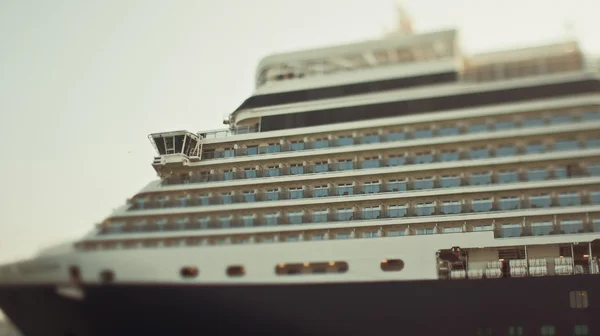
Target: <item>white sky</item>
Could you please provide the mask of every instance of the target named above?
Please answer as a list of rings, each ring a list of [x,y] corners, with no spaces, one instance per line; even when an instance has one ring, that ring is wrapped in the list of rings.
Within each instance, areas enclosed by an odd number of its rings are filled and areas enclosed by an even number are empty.
[[[0,263],[30,256],[41,247],[81,236],[156,176],[150,164],[155,153],[146,137],[151,132],[185,129],[195,131],[222,127],[221,120],[252,93],[255,67],[261,57],[273,52],[300,49],[379,37],[385,26],[392,27],[395,14],[392,0],[167,0],[58,0],[54,1],[2,0],[0,4],[0,133],[4,139],[0,145],[0,173],[3,177],[0,207]],[[560,40],[564,37],[564,22],[569,19],[575,23],[575,31],[585,49],[600,54],[600,0],[404,0],[417,31],[454,27],[460,28],[464,47],[467,51],[480,51]]]

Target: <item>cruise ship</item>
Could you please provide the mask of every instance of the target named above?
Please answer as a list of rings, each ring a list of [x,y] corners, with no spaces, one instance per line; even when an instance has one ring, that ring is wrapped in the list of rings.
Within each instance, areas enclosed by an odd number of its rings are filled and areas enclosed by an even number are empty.
[[[376,40],[266,56],[257,66],[254,93],[227,117],[223,131],[162,131],[148,136],[157,153],[151,162],[158,176],[81,239],[42,251],[36,258],[0,266],[0,307],[26,336],[263,334],[268,335],[600,335],[600,279],[597,260],[600,250],[600,61],[584,53],[575,39],[561,39],[558,43],[478,54],[463,53],[457,30],[413,32],[408,20],[401,20],[398,30]]]

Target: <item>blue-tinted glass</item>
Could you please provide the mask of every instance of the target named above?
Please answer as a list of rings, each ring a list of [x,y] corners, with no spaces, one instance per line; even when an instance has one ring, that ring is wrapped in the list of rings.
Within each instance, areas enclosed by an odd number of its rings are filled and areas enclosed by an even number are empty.
[[[329,170],[329,165],[326,163],[320,163],[315,165],[315,169],[314,167],[316,173],[323,172],[325,172]]]
[[[313,222],[327,222],[327,212],[319,212],[313,214]]]
[[[197,219],[198,224],[199,223],[201,228],[204,229],[208,228],[208,225],[210,221],[209,218],[201,218]]]
[[[600,204],[600,191],[593,191],[589,193],[590,203],[595,204]]]
[[[442,210],[444,214],[457,214],[461,212],[461,210],[462,206],[461,206],[460,202],[445,202],[442,207]]]
[[[599,148],[600,146],[600,138],[592,138],[586,140],[586,147],[589,148]]]
[[[292,214],[288,214],[288,222],[291,224],[301,224],[303,221],[303,217],[301,213],[290,213]]]
[[[316,140],[314,144],[316,149],[321,148],[325,148],[329,147],[329,140],[327,139],[322,139],[320,140]]]
[[[566,178],[567,176],[567,169],[564,167],[558,167],[554,169],[554,178],[560,179],[558,178]]]
[[[501,198],[499,201],[499,208],[502,210],[508,210],[519,209],[520,207],[520,201],[518,197],[513,197],[509,198]]]
[[[221,195],[222,204],[231,204],[232,202],[232,195],[228,195],[222,194],[224,195]]]
[[[181,208],[182,207],[186,207],[187,205],[187,197],[184,196],[179,198]]]
[[[353,186],[339,186],[338,185],[337,190],[338,195],[352,195],[353,193]]]
[[[565,140],[561,141],[557,141],[555,145],[556,150],[560,151],[571,150],[575,150],[579,148],[579,145],[577,140]]]
[[[416,155],[415,160],[416,163],[418,164],[429,163],[433,162],[433,155],[431,154],[418,154],[420,155]]]
[[[247,152],[248,154],[246,155],[257,155],[258,153],[258,146],[251,146],[253,147],[249,147],[247,148]]]
[[[509,237],[517,237],[521,236],[522,226],[519,224],[504,224],[506,225],[502,225],[502,237],[508,238]]]
[[[371,159],[363,161],[362,166],[364,168],[379,168],[380,166],[380,160],[378,159]]]
[[[517,177],[517,173],[513,171],[514,172],[500,172],[498,175],[499,184],[500,183],[509,183],[516,182],[518,178]]]
[[[255,169],[245,169],[244,172],[245,178],[256,178],[257,174]]]
[[[482,173],[484,174],[472,174],[470,178],[470,184],[473,185],[484,185],[491,184],[491,174],[487,173]]]
[[[395,230],[393,231],[389,231],[387,232],[387,236],[392,237],[403,236],[405,235],[405,231],[403,230]]]
[[[301,189],[297,190],[291,190],[289,191],[290,199],[299,199],[303,198],[303,190]]]
[[[390,141],[404,140],[405,139],[405,135],[404,132],[391,132],[387,134],[387,140]]]
[[[581,220],[566,220],[561,222],[561,230],[568,234],[572,234],[581,232],[583,229],[583,224]]]
[[[418,205],[416,206],[416,210],[417,216],[423,216],[432,215],[434,212],[434,205],[430,204],[432,205],[426,204],[428,205]]]
[[[336,239],[349,239],[351,238],[350,234],[344,233],[339,233],[341,234],[336,234]]]
[[[588,174],[591,176],[600,176],[600,164],[592,164],[588,166]]]
[[[338,138],[336,142],[338,146],[346,146],[354,144],[354,139],[351,137],[340,137],[342,138]]]
[[[345,162],[338,162],[337,167],[338,165],[338,170],[351,170],[353,167],[353,162],[351,161],[347,161]]]
[[[593,228],[594,232],[600,232],[600,219],[594,219],[592,223]]]
[[[428,189],[432,189],[434,186],[434,181],[431,179],[426,179],[424,180],[415,180],[414,184],[416,190]]]
[[[267,146],[267,152],[270,153],[274,153],[279,152],[281,151],[281,147],[280,144],[271,144]]]
[[[368,185],[364,185],[363,187],[363,191],[366,193],[379,193],[380,191],[380,185],[378,184],[370,184]]]
[[[441,161],[457,161],[459,158],[458,152],[443,152],[441,155]]]
[[[491,211],[492,209],[492,201],[490,200],[473,200],[472,203],[472,207],[474,212],[482,212]]]
[[[551,124],[563,124],[571,122],[571,117],[568,115],[556,115],[551,118],[550,121]]]
[[[373,209],[375,210],[368,209],[370,210],[364,210],[362,214],[364,220],[365,219],[375,219],[380,218],[380,210],[378,209]]]
[[[516,155],[516,147],[514,146],[501,146],[496,149],[496,156],[501,157],[510,156],[512,156]]]
[[[497,130],[506,130],[511,129],[515,127],[515,125],[513,121],[498,121],[497,123],[496,121],[495,128]]]
[[[365,144],[372,143],[377,143],[380,141],[379,136],[380,135],[366,135],[362,137],[362,141],[361,142]]]
[[[535,235],[549,235],[552,230],[552,225],[549,221],[544,223],[532,223],[531,226],[532,234]]]
[[[230,172],[224,172],[223,175],[224,180],[233,180],[233,172],[229,171]]]
[[[210,204],[210,200],[208,195],[200,195],[199,197],[200,205],[208,205]]]
[[[424,235],[433,234],[433,229],[431,228],[427,228],[423,229],[417,229],[416,231],[417,235]]]
[[[548,178],[548,172],[545,170],[539,170],[535,169],[533,170],[529,170],[527,174],[528,181],[540,181],[544,180]]]
[[[336,219],[340,221],[350,220],[352,218],[352,214],[354,214],[350,211],[338,211],[336,214]]]
[[[421,129],[419,130],[415,130],[414,133],[414,137],[415,139],[430,138],[433,136],[433,131],[430,129]]]
[[[242,219],[242,225],[246,227],[250,227],[254,225],[254,217],[252,216],[243,216]]]
[[[279,198],[279,191],[270,191],[266,193],[266,199],[269,200],[278,200]]]
[[[398,217],[402,217],[406,216],[407,212],[407,211],[406,207],[390,207],[388,210],[388,212],[389,216],[394,218]]]
[[[544,195],[546,196],[534,196],[530,197],[530,204],[532,208],[545,208],[550,207],[551,203],[551,200],[549,195]]]
[[[305,149],[305,145],[304,142],[295,142],[290,144],[290,150],[294,151],[299,150],[303,150]]]
[[[485,148],[481,148],[479,149],[472,149],[470,153],[470,157],[473,159],[488,158],[489,156],[489,149]]]
[[[229,228],[231,224],[231,217],[222,217],[218,219],[222,228]]]
[[[405,158],[403,157],[389,157],[387,160],[387,165],[390,166],[399,166],[404,165],[405,162]]]
[[[388,191],[406,191],[406,182],[389,182],[388,184],[387,182],[386,189]]]
[[[484,124],[473,124],[468,126],[468,132],[471,133],[475,133],[484,132],[488,130],[488,125]]]
[[[234,149],[227,149],[223,151],[223,157],[234,157],[235,153]]]
[[[545,148],[544,148],[545,146],[541,144],[530,144],[526,146],[526,153],[530,154],[537,153],[543,153]]]
[[[136,199],[136,204],[138,209],[144,209],[145,204],[145,200],[143,199]]]
[[[455,187],[459,187],[461,183],[460,178],[461,177],[456,176],[452,176],[450,177],[442,177],[440,181],[441,187],[446,188]]]
[[[317,188],[319,189],[314,189],[313,196],[316,197],[327,197],[328,195],[328,189],[324,188]]]
[[[256,201],[256,197],[255,193],[251,192],[253,193],[244,193],[244,200],[247,202],[254,202]]]
[[[265,225],[270,226],[274,225],[278,225],[278,216],[265,216]]]
[[[587,111],[589,112],[584,112],[582,115],[582,121],[589,121],[596,120],[600,120],[600,111]]]
[[[567,206],[580,205],[581,203],[581,198],[579,194],[575,193],[566,193],[564,194],[560,194],[558,197],[559,205],[563,206]]]
[[[268,168],[268,172],[267,170],[268,176],[279,176],[280,174],[280,168]]]
[[[293,174],[303,174],[304,172],[304,166],[291,166],[290,169],[290,173]]]
[[[544,120],[540,119],[527,119],[522,122],[523,127],[532,127],[543,126],[544,124]]]
[[[439,129],[439,134],[440,136],[444,136],[457,135],[458,133],[458,128],[456,127],[445,127]]]

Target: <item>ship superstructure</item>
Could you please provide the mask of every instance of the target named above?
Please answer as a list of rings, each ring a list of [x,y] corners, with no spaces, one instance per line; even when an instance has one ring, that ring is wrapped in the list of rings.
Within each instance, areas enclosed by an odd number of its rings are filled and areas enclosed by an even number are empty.
[[[575,41],[476,55],[464,55],[455,29],[414,35],[405,23],[400,32],[374,41],[268,56],[257,68],[255,93],[225,120],[226,129],[200,132],[179,131],[150,134],[149,138],[157,153],[152,165],[160,178],[145,187],[83,239],[59,252],[46,253],[37,260],[0,267],[0,284],[63,283],[57,294],[78,301],[86,301],[86,286],[151,285],[307,285],[431,281],[437,286],[455,286],[464,298],[466,291],[461,279],[481,288],[499,286],[485,281],[510,281],[559,287],[568,279],[590,279],[598,272],[600,225],[600,76],[597,59],[585,55]],[[567,326],[552,322],[531,326],[524,322],[510,325],[515,335],[523,335],[523,328],[542,328],[549,336],[561,328],[574,328],[581,335],[588,335],[589,281],[568,283],[558,308],[581,313]],[[479,329],[482,335],[489,329],[487,324]]]

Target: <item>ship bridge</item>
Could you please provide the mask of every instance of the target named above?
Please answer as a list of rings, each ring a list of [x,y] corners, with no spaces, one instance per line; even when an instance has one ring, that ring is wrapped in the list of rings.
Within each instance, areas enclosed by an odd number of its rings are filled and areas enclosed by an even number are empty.
[[[183,130],[179,131],[165,132],[150,134],[148,137],[159,156],[154,157],[153,166],[158,173],[161,175],[165,167],[187,165],[191,161],[199,161],[201,156],[202,146],[202,136]]]

